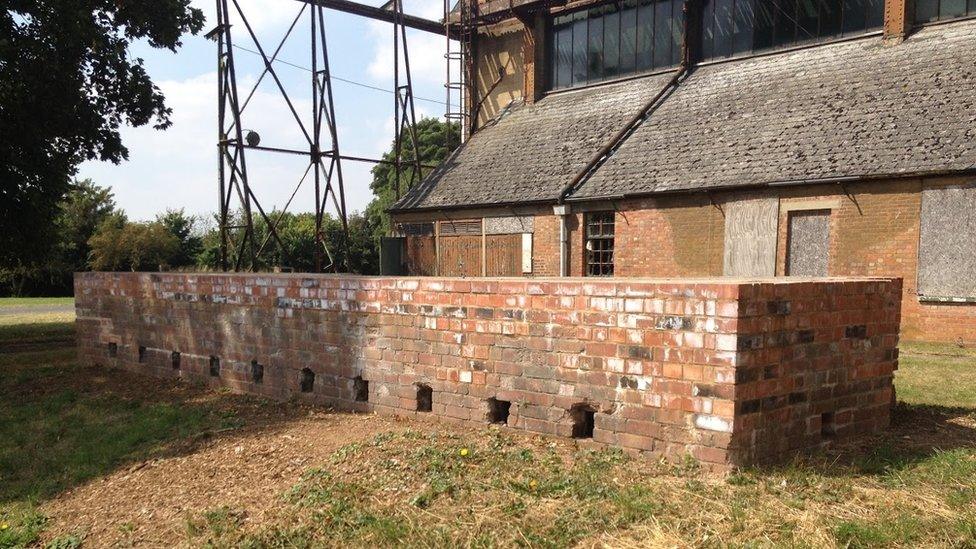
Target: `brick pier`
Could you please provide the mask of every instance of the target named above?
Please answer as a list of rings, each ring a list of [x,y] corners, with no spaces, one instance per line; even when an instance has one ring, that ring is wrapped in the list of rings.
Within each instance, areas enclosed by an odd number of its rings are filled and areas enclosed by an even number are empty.
[[[892,377],[897,365],[901,291],[900,279],[674,279],[481,279],[361,277],[347,275],[77,273],[75,280],[79,353],[82,360],[161,377],[175,377],[279,399],[292,397],[349,410],[432,415],[476,423],[499,422],[515,429],[579,438],[677,459],[690,455],[713,469],[779,460],[795,453],[887,427],[893,394]]]

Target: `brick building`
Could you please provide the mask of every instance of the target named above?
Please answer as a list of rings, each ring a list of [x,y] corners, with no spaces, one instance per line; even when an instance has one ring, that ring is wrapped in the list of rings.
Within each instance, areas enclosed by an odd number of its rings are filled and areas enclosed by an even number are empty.
[[[890,276],[903,278],[903,336],[910,339],[976,342],[976,0],[655,0],[587,1],[495,0],[473,6],[473,20],[481,22],[470,46],[467,141],[435,172],[390,209],[405,244],[404,270],[410,274],[450,276]]]

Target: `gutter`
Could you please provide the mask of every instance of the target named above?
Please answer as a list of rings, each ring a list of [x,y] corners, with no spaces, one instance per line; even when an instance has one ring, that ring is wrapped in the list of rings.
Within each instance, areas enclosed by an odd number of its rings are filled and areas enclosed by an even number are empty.
[[[770,189],[781,187],[789,187],[823,185],[843,185],[849,183],[867,183],[877,181],[931,178],[936,177],[960,177],[976,175],[976,166],[968,168],[949,170],[934,170],[899,173],[831,177],[814,179],[779,180],[759,183],[745,184],[719,185],[715,186],[643,191],[613,195],[595,196],[568,198],[568,203],[581,203],[614,200],[620,200],[664,196],[686,195],[699,193],[728,192]]]

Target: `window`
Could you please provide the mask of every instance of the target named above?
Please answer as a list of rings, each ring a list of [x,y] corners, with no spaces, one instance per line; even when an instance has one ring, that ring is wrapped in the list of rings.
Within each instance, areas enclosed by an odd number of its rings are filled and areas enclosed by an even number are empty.
[[[549,40],[550,62],[549,86],[553,89],[557,89],[590,84],[677,65],[680,61],[683,24],[682,0],[623,0],[554,17]]]
[[[968,184],[922,188],[917,291],[922,301],[976,302],[976,277],[972,276],[976,270],[976,181]]]
[[[788,213],[788,225],[786,271],[787,276],[798,276],[821,277],[828,276],[829,262],[830,224],[830,210],[810,210],[806,211],[796,211]]]
[[[703,59],[711,59],[738,56],[775,48],[792,46],[861,34],[882,27],[885,0],[705,0],[703,7],[702,42]],[[967,0],[916,0],[920,2],[964,2]]]
[[[614,272],[613,260],[614,244],[614,212],[595,212],[586,215],[585,228],[586,242],[585,246],[586,272],[587,276],[612,276]]]
[[[976,0],[915,0],[914,21],[919,24],[955,18],[971,15],[976,15]]]

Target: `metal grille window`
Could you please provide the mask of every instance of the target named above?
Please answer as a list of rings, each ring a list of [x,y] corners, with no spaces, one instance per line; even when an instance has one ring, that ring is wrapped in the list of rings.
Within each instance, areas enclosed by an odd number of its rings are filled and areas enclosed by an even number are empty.
[[[976,16],[976,0],[915,0],[915,6],[914,21],[918,24],[969,16]]]
[[[614,272],[614,212],[595,212],[586,215],[585,226],[586,244],[585,242],[586,272],[587,276],[612,276]]]
[[[677,65],[680,61],[683,23],[682,0],[624,0],[553,17],[549,41],[550,63],[549,86],[554,89],[585,85]]]
[[[884,0],[705,0],[703,7],[702,54],[705,59],[733,57],[776,48],[812,43],[861,34],[883,27]],[[965,4],[966,0],[917,0],[921,2],[961,2]]]

